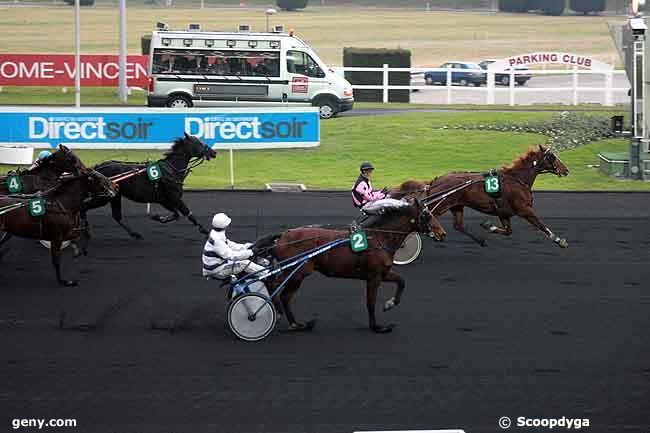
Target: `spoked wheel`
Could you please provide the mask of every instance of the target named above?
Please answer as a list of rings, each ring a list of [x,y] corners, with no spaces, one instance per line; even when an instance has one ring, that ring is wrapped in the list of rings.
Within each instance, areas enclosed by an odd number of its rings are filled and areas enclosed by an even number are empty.
[[[410,233],[405,239],[401,246],[395,253],[393,259],[393,263],[397,265],[404,265],[409,264],[416,260],[421,252],[422,248],[422,239],[418,233]]]
[[[238,297],[231,302],[227,311],[228,323],[230,329],[236,337],[242,340],[251,342],[263,340],[273,331],[277,318],[277,313],[270,299],[257,293],[247,293]]]
[[[48,241],[44,240],[40,240],[40,242],[45,248],[50,249],[51,249],[51,243]],[[71,242],[69,241],[63,241],[61,246],[61,250],[63,250],[69,246]]]

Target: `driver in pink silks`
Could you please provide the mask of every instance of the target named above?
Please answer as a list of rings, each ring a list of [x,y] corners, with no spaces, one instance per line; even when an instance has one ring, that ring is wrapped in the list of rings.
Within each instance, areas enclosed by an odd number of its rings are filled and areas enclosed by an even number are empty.
[[[375,167],[369,162],[363,162],[360,167],[360,174],[352,189],[352,198],[354,206],[358,208],[361,208],[369,202],[386,198],[386,188],[380,191],[373,191],[371,181],[372,175]]]

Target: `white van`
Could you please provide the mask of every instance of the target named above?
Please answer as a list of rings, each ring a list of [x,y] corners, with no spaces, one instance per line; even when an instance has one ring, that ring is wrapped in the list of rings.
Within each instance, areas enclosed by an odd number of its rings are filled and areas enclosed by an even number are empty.
[[[273,103],[307,103],[319,107],[321,118],[329,118],[340,112],[352,109],[354,100],[352,87],[349,82],[328,68],[306,43],[291,34],[277,33],[178,31],[159,31],[152,32],[149,68],[148,107],[181,107],[227,105],[255,105]]]

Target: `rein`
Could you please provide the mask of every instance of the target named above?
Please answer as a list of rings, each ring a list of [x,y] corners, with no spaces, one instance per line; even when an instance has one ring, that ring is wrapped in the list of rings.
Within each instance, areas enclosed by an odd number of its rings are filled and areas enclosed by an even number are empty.
[[[421,201],[428,207],[432,203],[438,201],[438,203],[429,211],[431,212],[435,211],[444,201],[447,198],[451,195],[468,187],[472,185],[484,181],[481,179],[471,179],[466,181],[461,184],[447,189],[433,194],[425,198]]]

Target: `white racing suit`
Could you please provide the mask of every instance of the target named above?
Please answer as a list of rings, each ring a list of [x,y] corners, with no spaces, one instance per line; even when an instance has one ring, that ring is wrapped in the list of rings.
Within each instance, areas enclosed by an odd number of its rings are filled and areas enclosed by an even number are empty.
[[[225,235],[225,230],[219,231],[212,229],[204,246],[202,258],[202,272],[204,277],[212,277],[220,279],[227,279],[232,275],[238,275],[243,272],[250,274],[260,271],[257,275],[263,276],[265,267],[258,264],[248,259],[253,256],[253,252],[250,248],[252,243],[241,244],[228,240]],[[252,284],[248,287],[250,291],[260,293],[269,296],[266,286],[261,281]],[[234,297],[238,293],[233,293]]]

